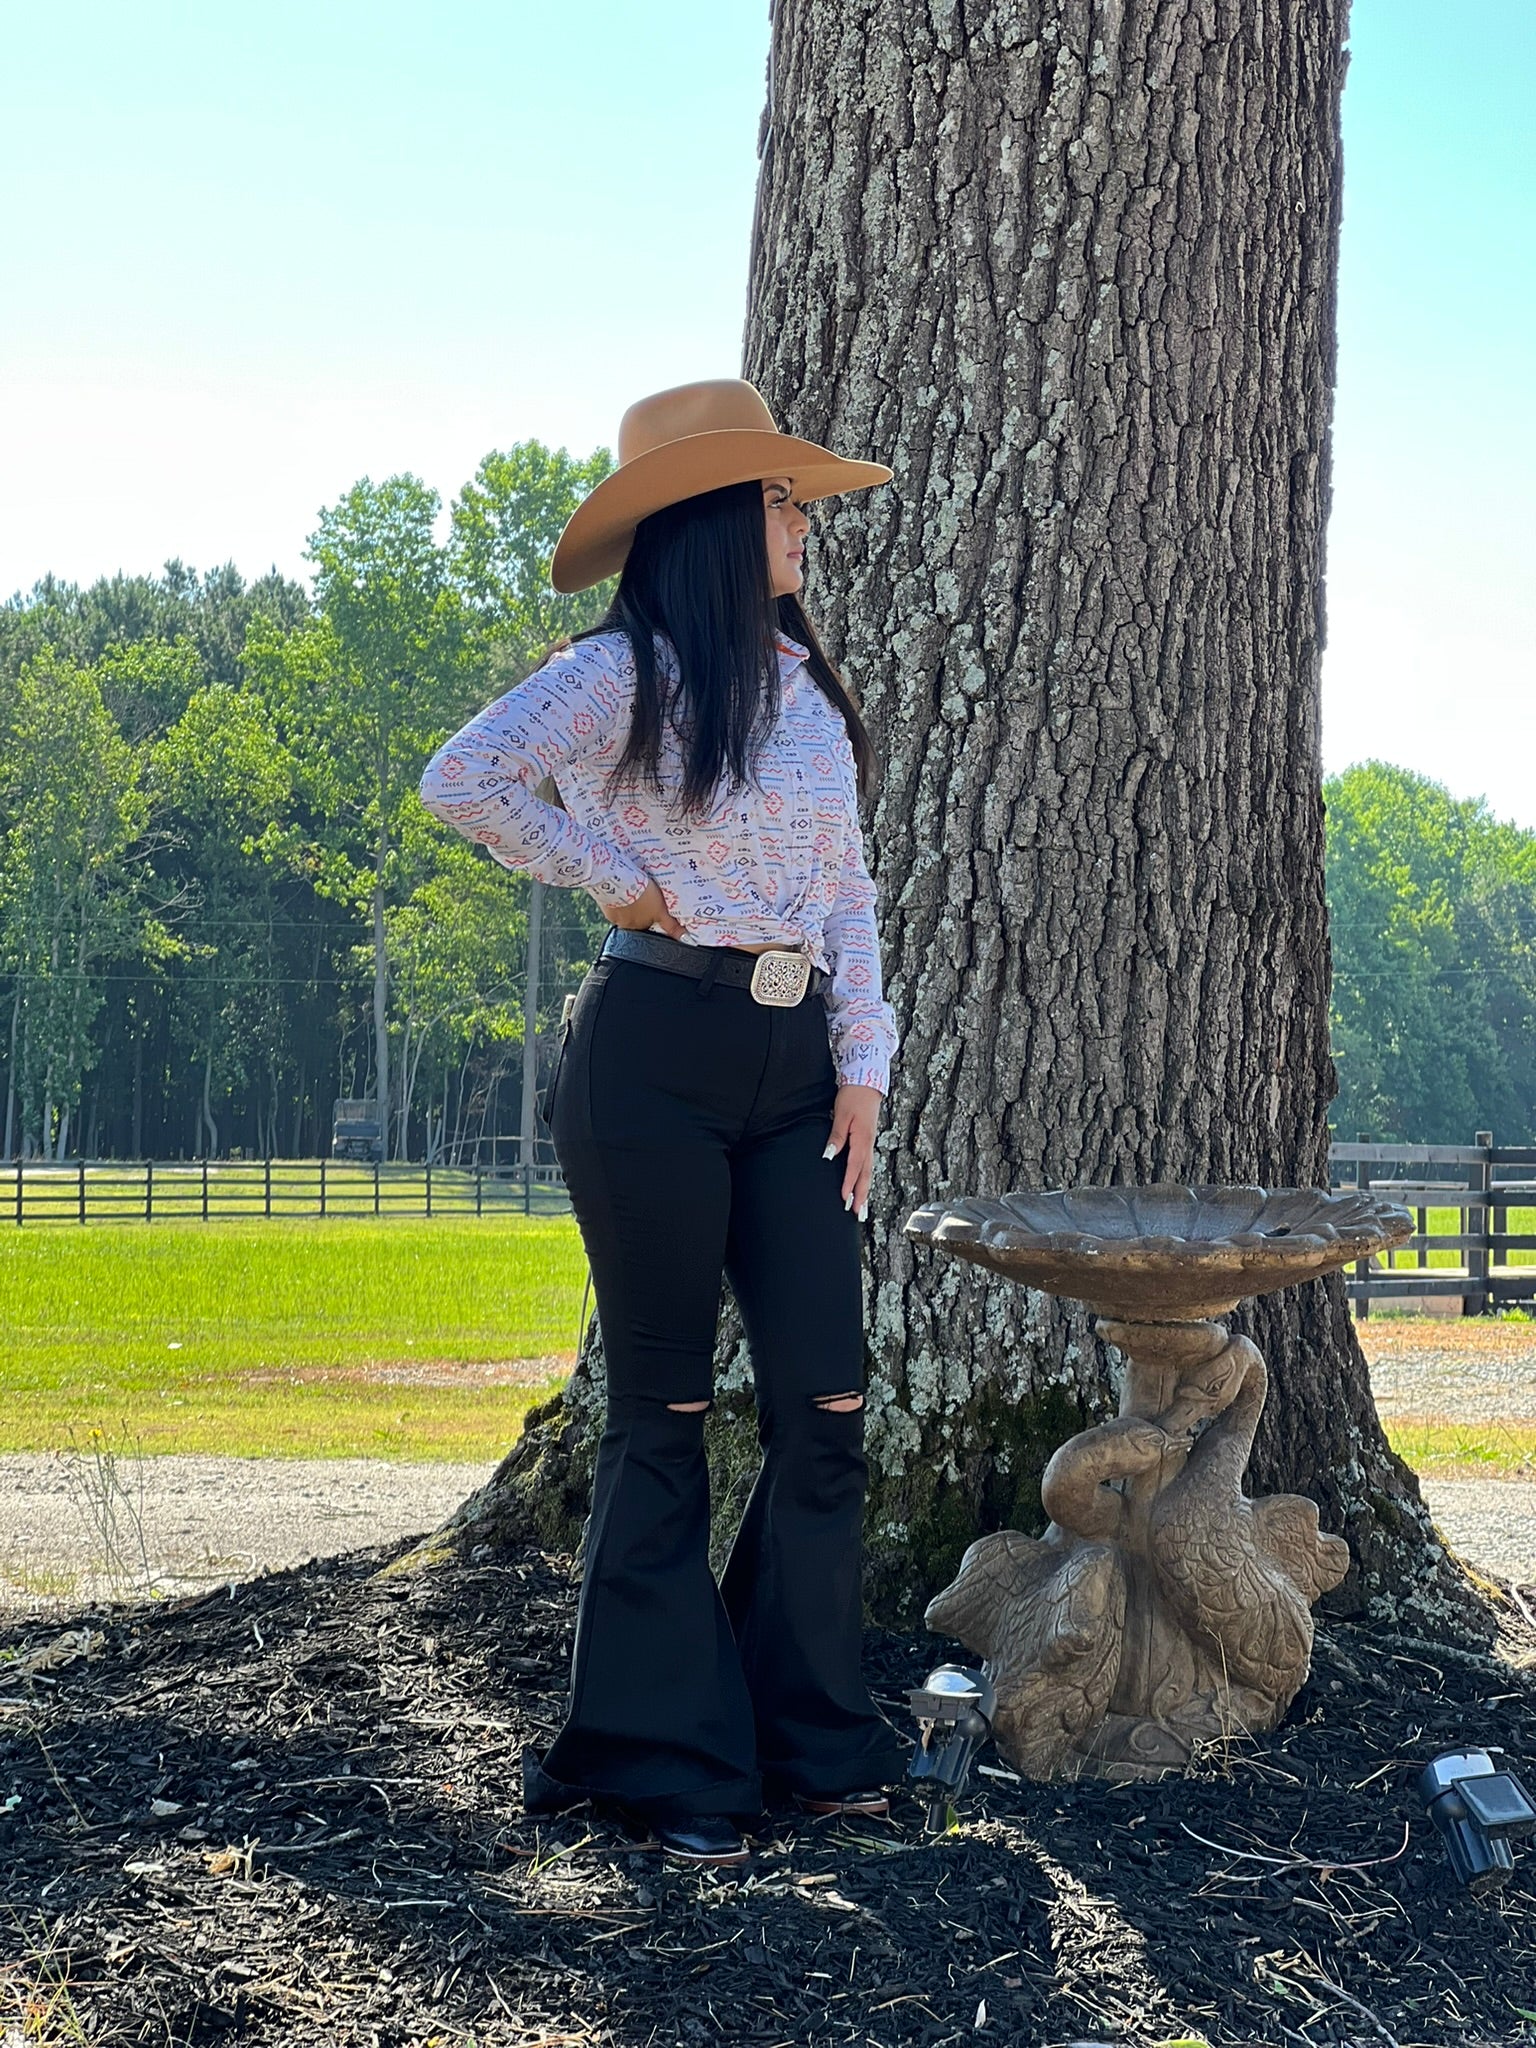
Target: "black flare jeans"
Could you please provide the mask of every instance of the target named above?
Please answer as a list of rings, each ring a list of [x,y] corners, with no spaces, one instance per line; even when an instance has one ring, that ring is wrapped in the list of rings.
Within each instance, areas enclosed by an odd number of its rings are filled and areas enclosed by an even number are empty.
[[[566,1724],[542,1761],[525,1760],[525,1805],[548,1813],[585,1799],[626,1806],[656,1820],[756,1815],[766,1795],[837,1796],[900,1778],[904,1757],[860,1677],[863,1410],[823,1405],[864,1391],[859,1234],[840,1196],[844,1158],[824,1159],[836,1086],[822,1000],[809,994],[794,1010],[761,1007],[749,992],[603,956],[585,979],[565,1034],[548,1106],[552,1134],[590,1262],[608,1375],[606,1424],[597,1459]],[[703,1415],[675,1405],[709,1403],[722,1273],[741,1307],[752,1359],[763,1462],[718,1588],[707,1561],[710,1514]]]

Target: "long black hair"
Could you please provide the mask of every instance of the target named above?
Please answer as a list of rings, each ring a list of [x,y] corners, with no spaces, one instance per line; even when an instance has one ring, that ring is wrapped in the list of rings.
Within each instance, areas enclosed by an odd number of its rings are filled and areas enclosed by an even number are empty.
[[[873,781],[875,753],[853,701],[827,657],[798,598],[773,596],[766,546],[761,484],[755,480],[691,497],[641,520],[612,602],[600,621],[574,638],[621,630],[630,640],[636,669],[635,701],[628,738],[611,780],[635,771],[659,791],[662,733],[669,722],[683,747],[684,779],[675,797],[685,813],[697,815],[710,804],[723,777],[738,788],[752,780],[754,756],[778,712],[779,673],[774,639],[781,633],[808,648],[811,677],[844,719],[863,794]],[[676,655],[677,673],[669,679],[657,665],[655,636],[668,640]]]

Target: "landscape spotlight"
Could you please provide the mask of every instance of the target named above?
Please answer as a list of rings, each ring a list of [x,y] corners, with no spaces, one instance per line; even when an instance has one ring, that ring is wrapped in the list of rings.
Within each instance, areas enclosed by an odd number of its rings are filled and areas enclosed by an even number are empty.
[[[1443,1752],[1424,1767],[1417,1779],[1418,1791],[1446,1843],[1452,1866],[1468,1890],[1480,1894],[1502,1885],[1514,1867],[1508,1840],[1536,1830],[1536,1807],[1518,1779],[1492,1761],[1501,1751],[1469,1749]]]
[[[989,1737],[996,1704],[995,1690],[985,1671],[978,1672],[953,1665],[942,1665],[930,1673],[923,1686],[909,1690],[908,1699],[918,1725],[919,1740],[908,1771],[909,1782],[922,1787],[927,1803],[926,1831],[931,1834],[943,1833],[949,1806],[965,1787],[973,1755]]]

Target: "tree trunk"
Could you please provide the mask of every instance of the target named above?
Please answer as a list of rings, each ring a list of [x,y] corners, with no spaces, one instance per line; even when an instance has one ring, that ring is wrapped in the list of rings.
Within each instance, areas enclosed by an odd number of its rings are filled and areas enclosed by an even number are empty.
[[[981,1529],[1041,1526],[1038,1474],[1052,1447],[1112,1402],[1105,1352],[1083,1313],[919,1251],[901,1231],[913,1206],[948,1195],[1147,1179],[1326,1186],[1331,1065],[1318,698],[1332,393],[1345,0],[870,0],[777,0],[744,363],[787,430],[894,466],[892,486],[815,508],[807,601],[860,698],[886,770],[869,825],[889,994],[902,1028],[870,1216],[870,1587],[877,1612],[912,1617]],[[1253,1303],[1238,1321],[1267,1356],[1273,1389],[1252,1466],[1253,1488],[1310,1493],[1356,1560],[1336,1604],[1412,1611],[1417,1627],[1463,1625],[1468,1601],[1430,1531],[1414,1479],[1384,1442],[1338,1280]],[[577,1500],[595,1402],[580,1379],[565,1410],[534,1431],[475,1509],[478,1526],[536,1525],[547,1538]]]
[[[294,1098],[293,1131],[291,1146],[291,1156],[297,1158],[302,1156],[302,1125],[307,1088],[307,1073],[301,1061],[298,1076],[298,1083]]]
[[[81,919],[76,941],[76,954],[67,1045],[66,1092],[57,1156],[61,1162],[67,1155],[67,1143],[75,1100],[80,1096],[85,1058],[82,1029],[88,950],[88,915],[90,899],[88,888],[83,883],[80,891]]]
[[[399,1157],[408,1157],[408,1130],[423,1040],[418,1042],[414,1029],[414,1001],[408,996],[402,1021],[402,1039],[400,1055]],[[407,986],[414,989],[414,975]]]
[[[523,1013],[523,1046],[520,1111],[520,1163],[526,1169],[535,1163],[536,1141],[535,1119],[538,1057],[538,1006],[540,993],[544,884],[531,879],[528,892],[527,960]]]
[[[136,1012],[133,1019],[135,1027],[132,1103],[132,1127],[131,1148],[132,1158],[139,1159],[143,1157],[143,1090],[144,1076],[143,1053],[143,1022]]]
[[[12,1159],[15,1124],[18,1035],[22,1005],[23,967],[19,960],[10,1029],[3,1156],[7,1160]]]
[[[218,1155],[218,1129],[211,1108],[211,1079],[213,1056],[213,1044],[211,1039],[205,1050],[205,1060],[200,1105],[200,1123],[199,1139],[205,1145],[204,1158],[212,1158]]]
[[[388,848],[387,836],[381,827],[376,856],[376,875],[372,898],[374,954],[373,1018],[376,1089],[383,1157],[390,1158],[391,1108],[389,1073],[388,1020],[388,969],[385,918],[385,877]],[[402,1113],[399,1158],[406,1157],[404,1118]]]

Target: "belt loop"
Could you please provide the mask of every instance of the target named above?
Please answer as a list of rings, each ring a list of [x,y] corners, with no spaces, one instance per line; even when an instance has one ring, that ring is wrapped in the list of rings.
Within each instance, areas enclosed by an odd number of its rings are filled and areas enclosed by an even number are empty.
[[[719,949],[713,949],[704,973],[700,980],[696,993],[700,999],[706,998],[712,991],[723,957],[723,952]]]

